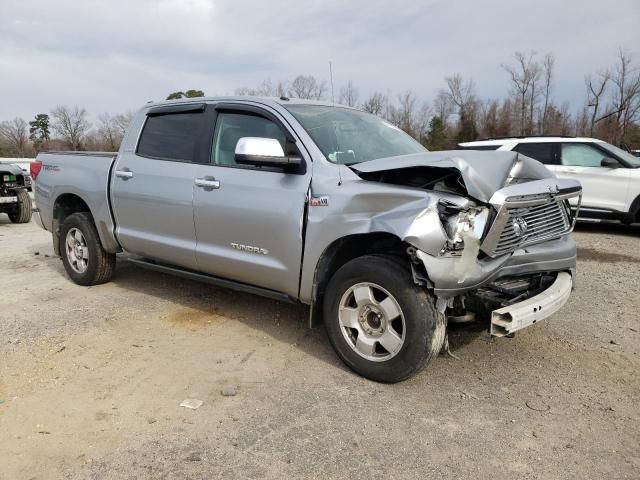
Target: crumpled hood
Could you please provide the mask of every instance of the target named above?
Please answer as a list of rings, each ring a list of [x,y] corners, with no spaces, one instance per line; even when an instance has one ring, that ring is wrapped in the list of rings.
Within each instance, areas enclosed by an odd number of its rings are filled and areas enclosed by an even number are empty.
[[[364,173],[382,172],[408,168],[423,167],[451,169],[456,169],[460,172],[466,188],[469,195],[480,201],[487,203],[495,192],[506,185],[508,179],[513,178],[525,180],[538,180],[546,178],[554,178],[554,174],[538,161],[511,151],[486,151],[452,150],[453,151],[430,152],[383,158],[360,163],[350,166],[354,171]]]

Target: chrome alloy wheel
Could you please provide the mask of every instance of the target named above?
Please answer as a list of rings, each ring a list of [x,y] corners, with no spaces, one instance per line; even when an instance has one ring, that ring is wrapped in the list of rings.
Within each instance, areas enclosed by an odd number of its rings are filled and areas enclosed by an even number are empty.
[[[81,274],[85,272],[88,266],[89,252],[85,238],[80,230],[76,228],[71,228],[67,233],[65,241],[66,253],[69,263],[73,270]]]
[[[382,362],[393,358],[401,349],[404,343],[406,334],[405,320],[401,309],[397,301],[388,291],[376,284],[365,282],[353,285],[345,292],[340,301],[338,312],[339,321],[342,333],[350,347],[360,356],[371,361]]]

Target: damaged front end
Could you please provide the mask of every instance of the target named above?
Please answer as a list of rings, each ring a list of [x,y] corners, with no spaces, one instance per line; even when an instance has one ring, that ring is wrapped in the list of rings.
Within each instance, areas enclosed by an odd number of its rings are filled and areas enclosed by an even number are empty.
[[[451,152],[443,152],[435,157],[404,159],[404,166],[390,172],[370,165],[358,166],[363,178],[401,185],[402,173],[414,170],[406,180],[410,186],[429,190],[430,205],[415,218],[401,238],[410,245],[408,249],[416,281],[425,284],[436,295],[438,308],[454,320],[467,321],[476,317],[490,320],[490,333],[495,336],[507,335],[547,317],[559,309],[567,300],[572,287],[576,258],[575,245],[569,234],[573,229],[577,213],[572,213],[568,200],[582,196],[579,182],[556,178],[539,163],[510,152]],[[424,167],[422,178],[416,171]]]

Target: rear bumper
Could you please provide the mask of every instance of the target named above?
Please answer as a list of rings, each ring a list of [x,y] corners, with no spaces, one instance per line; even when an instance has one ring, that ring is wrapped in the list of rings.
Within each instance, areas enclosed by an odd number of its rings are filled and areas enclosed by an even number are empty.
[[[503,337],[534,324],[556,313],[568,301],[573,285],[573,276],[566,272],[560,272],[552,285],[541,293],[521,302],[498,309],[492,312],[491,317],[490,336]]]

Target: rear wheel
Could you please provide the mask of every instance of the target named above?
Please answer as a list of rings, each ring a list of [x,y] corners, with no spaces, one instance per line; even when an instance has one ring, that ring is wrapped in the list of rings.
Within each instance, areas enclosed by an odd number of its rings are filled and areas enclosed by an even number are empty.
[[[65,269],[70,278],[77,284],[85,286],[101,284],[110,280],[113,275],[115,269],[116,255],[105,251],[101,243],[92,218],[88,212],[79,212],[68,216],[62,225],[60,239],[60,251]]]
[[[376,381],[394,383],[405,379],[422,369],[441,350],[445,335],[445,317],[435,308],[433,299],[427,291],[414,283],[409,270],[394,260],[379,256],[364,256],[351,261],[338,270],[329,283],[324,300],[324,321],[331,342],[339,357],[352,369],[363,376]]]
[[[12,223],[26,223],[30,222],[32,214],[32,204],[30,196],[26,190],[22,190],[17,193],[18,204],[14,210],[8,213],[9,218]]]

